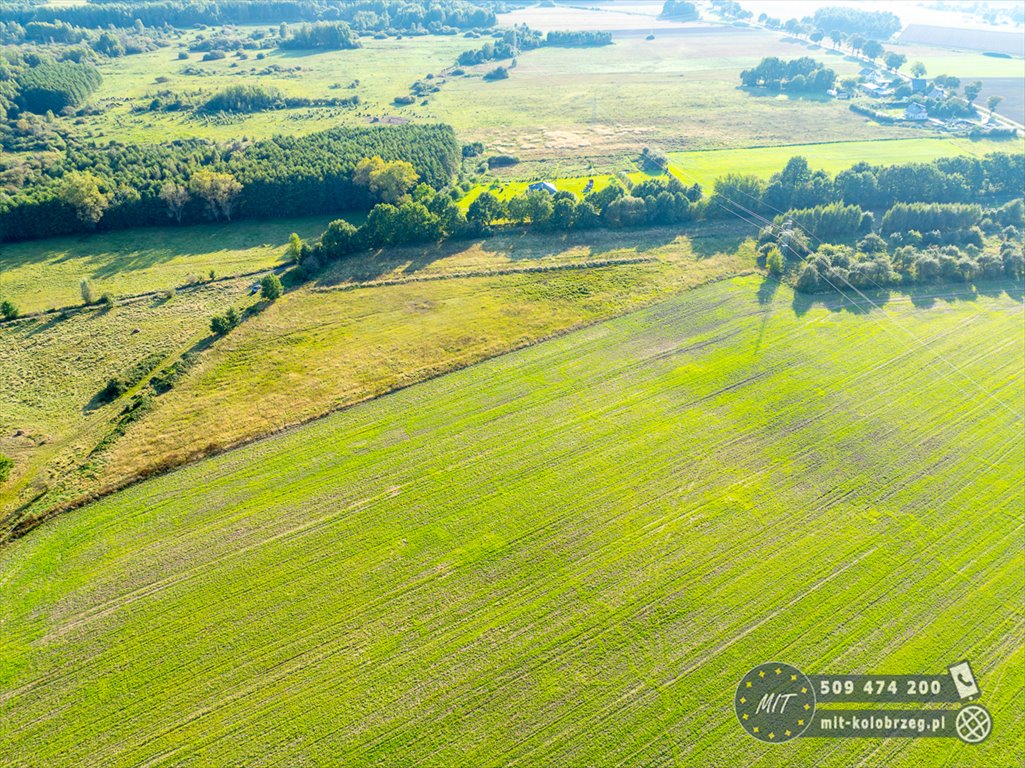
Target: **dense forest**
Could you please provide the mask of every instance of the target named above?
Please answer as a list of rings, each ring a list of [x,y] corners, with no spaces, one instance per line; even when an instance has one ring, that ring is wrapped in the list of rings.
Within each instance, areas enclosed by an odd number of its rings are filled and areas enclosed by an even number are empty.
[[[57,113],[66,108],[81,105],[100,84],[102,79],[97,69],[90,64],[65,61],[58,62],[51,59],[42,59],[34,66],[22,68],[13,79],[15,87],[12,100],[21,109],[40,114],[50,111]]]
[[[314,0],[220,0],[216,2],[192,2],[181,0],[156,2],[95,2],[78,5],[42,5],[31,3],[5,3],[3,16],[6,23],[24,26],[34,22],[63,22],[84,28],[131,27],[140,22],[147,27],[246,24],[278,24],[282,22],[347,21],[358,31],[383,30],[426,30],[487,28],[495,25],[495,13],[489,9],[461,0],[343,0],[339,2],[318,2]]]
[[[422,182],[437,187],[447,185],[461,162],[460,148],[451,127],[439,125],[405,125],[392,127],[337,128],[300,137],[280,137],[251,143],[220,144],[203,140],[186,140],[164,145],[112,145],[100,148],[69,143],[64,158],[24,179],[21,188],[0,198],[0,239],[27,239],[99,229],[114,229],[164,224],[170,219],[189,223],[209,218],[256,217],[264,218],[368,208],[371,201],[365,191],[352,183],[351,176],[357,162],[369,154],[411,163]],[[201,172],[214,175],[196,179]]]

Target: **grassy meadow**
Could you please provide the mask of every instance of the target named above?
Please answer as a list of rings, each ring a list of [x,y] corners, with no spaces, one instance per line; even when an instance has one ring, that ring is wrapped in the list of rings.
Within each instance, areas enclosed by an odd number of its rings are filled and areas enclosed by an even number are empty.
[[[209,318],[231,304],[240,307],[253,302],[247,296],[250,280],[226,280],[178,294],[172,298],[152,297],[107,309],[96,308],[65,315],[59,314],[7,324],[0,329],[0,432],[0,452],[14,459],[13,477],[0,488],[0,520],[15,507],[42,494],[64,474],[82,464],[93,447],[110,431],[111,423],[125,404],[125,398],[106,404],[97,397],[109,379],[122,374],[147,358],[174,360],[209,336]]]
[[[296,430],[144,483],[50,522],[0,551],[1,751],[12,765],[426,765],[785,765],[991,768],[1016,764],[1025,707],[1025,626],[1021,618],[1023,490],[1010,468],[1023,462],[1022,301],[1002,292],[890,301],[883,310],[846,303],[808,304],[755,275],[702,287],[634,313],[411,387]],[[975,747],[950,739],[808,739],[768,748],[738,728],[731,707],[736,682],[756,663],[781,658],[809,672],[938,672],[967,655],[995,720],[993,736]]]
[[[715,179],[730,173],[747,173],[766,178],[782,170],[788,160],[798,155],[806,158],[813,169],[821,169],[833,174],[846,169],[859,162],[882,165],[932,161],[942,157],[965,155],[981,157],[990,152],[1025,152],[1025,140],[1000,141],[942,137],[924,137],[911,139],[831,142],[796,145],[742,148],[723,150],[669,153],[671,171],[686,183],[699,182],[705,190],[712,190]]]
[[[87,277],[97,294],[130,295],[179,287],[197,277],[208,278],[211,270],[220,276],[240,274],[274,267],[283,263],[289,236],[293,230],[305,238],[318,236],[336,216],[318,216],[305,218],[195,225],[170,228],[137,229],[5,244],[0,245],[0,295],[16,302],[20,311],[26,313],[81,304],[80,280]]]
[[[229,141],[242,137],[263,138],[279,134],[296,134],[322,130],[341,124],[366,124],[373,116],[398,115],[412,119],[436,119],[420,106],[396,107],[391,102],[396,97],[406,95],[413,81],[454,66],[459,53],[481,42],[454,36],[433,36],[385,40],[361,39],[363,47],[355,50],[315,51],[268,50],[261,61],[252,50],[247,60],[240,61],[231,56],[221,60],[203,62],[201,52],[189,53],[188,60],[178,61],[179,48],[171,47],[128,57],[100,66],[104,81],[92,100],[102,109],[99,114],[86,118],[85,128],[98,136],[129,142],[147,143],[194,136]],[[226,122],[182,113],[130,113],[132,102],[144,102],[160,89],[208,96],[229,85],[244,83],[277,88],[285,94],[313,98],[345,98],[355,95],[362,101],[357,108],[325,107],[276,110],[245,115]],[[188,66],[202,70],[202,75],[182,74]],[[257,74],[275,65],[285,71],[266,74]],[[187,34],[182,42],[190,41],[194,33]],[[238,27],[245,34],[253,28]],[[157,78],[167,78],[167,82],[156,83]],[[347,87],[358,80],[356,88]]]
[[[437,247],[392,249],[347,260],[312,284],[293,290],[221,340],[209,336],[209,319],[230,305],[241,307],[258,302],[247,294],[252,279],[228,280],[177,294],[170,302],[156,296],[113,308],[22,321],[0,328],[0,378],[9,383],[0,402],[0,451],[15,459],[17,476],[0,491],[0,511],[7,514],[28,503],[33,513],[137,475],[248,439],[581,325],[601,320],[710,280],[752,269],[755,262],[748,229],[729,224],[707,224],[682,234],[677,230],[578,233],[563,236],[510,233],[480,241],[450,242]],[[93,400],[107,380],[156,352],[169,364],[189,350],[201,350],[193,369],[114,445],[96,456],[89,453],[109,432],[126,399],[100,406]]]
[[[104,83],[94,97],[100,113],[85,117],[81,130],[97,138],[144,142],[198,135],[222,140],[318,130],[341,124],[361,123],[386,115],[452,124],[463,141],[484,140],[490,153],[516,154],[525,160],[552,159],[578,163],[581,156],[607,159],[652,143],[679,150],[785,143],[916,136],[919,132],[902,126],[881,126],[849,112],[846,104],[818,98],[756,95],[739,89],[739,72],[770,55],[789,57],[808,55],[825,60],[842,75],[856,73],[859,63],[758,30],[691,25],[646,41],[640,34],[617,37],[613,45],[599,48],[544,48],[520,54],[508,80],[488,83],[481,78],[495,63],[466,68],[466,76],[446,76],[461,52],[486,42],[458,36],[428,36],[386,40],[364,39],[362,49],[325,52],[266,51],[266,59],[200,61],[201,53],[179,62],[176,47],[133,56],[103,67]],[[241,115],[225,122],[179,113],[131,113],[130,108],[162,89],[204,95],[238,82],[256,82],[291,94],[319,98],[358,95],[362,103],[356,108],[300,108]],[[400,108],[390,102],[430,72],[441,89],[423,103]],[[264,75],[253,74],[271,65],[301,70]],[[201,68],[203,76],[181,74],[186,66]]]

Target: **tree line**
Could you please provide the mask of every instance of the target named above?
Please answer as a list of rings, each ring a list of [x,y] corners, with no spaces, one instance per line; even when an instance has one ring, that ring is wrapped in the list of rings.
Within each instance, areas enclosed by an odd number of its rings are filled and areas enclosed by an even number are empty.
[[[94,229],[118,229],[162,224],[242,217],[268,218],[346,210],[367,210],[373,202],[365,189],[351,182],[356,164],[369,153],[410,163],[423,183],[438,188],[447,185],[461,164],[460,147],[450,126],[409,124],[400,126],[342,127],[298,137],[282,136],[250,143],[240,142],[226,145],[204,140],[186,140],[160,145],[113,145],[98,147],[70,141],[64,155],[44,171],[34,170],[18,190],[0,192],[0,240],[27,239],[82,232]]]
[[[968,203],[995,197],[1020,197],[1025,195],[1025,158],[1019,153],[998,152],[980,158],[969,156],[941,158],[932,162],[882,166],[861,162],[832,176],[822,170],[812,171],[804,157],[790,158],[783,170],[766,180],[750,174],[728,174],[716,180],[710,202],[709,216],[720,217],[755,214],[772,215],[795,208],[810,208],[835,202],[871,209],[886,209],[897,203],[923,202],[952,203]]]
[[[361,46],[357,35],[346,22],[328,22],[324,21],[310,24],[305,24],[288,30],[288,34],[279,43],[279,48],[304,50],[315,49],[333,50],[354,49]]]
[[[759,232],[759,256],[771,273],[780,275],[788,271],[788,263],[795,266],[797,290],[808,293],[880,288],[936,281],[970,282],[976,279],[1009,278],[1019,280],[1025,275],[1022,230],[1025,226],[1025,202],[1017,199],[998,207],[985,208],[979,204],[897,203],[884,213],[878,232],[873,230],[873,215],[857,206],[832,205],[785,212]],[[997,238],[997,248],[987,248],[986,236]]]
[[[24,25],[35,22],[53,23],[59,21],[86,28],[131,27],[138,21],[148,27],[168,25],[175,27],[270,24],[323,21],[347,21],[359,31],[396,31],[416,29],[471,29],[492,27],[496,22],[495,13],[489,9],[465,0],[357,0],[327,3],[314,0],[220,0],[216,2],[191,2],[187,0],[172,0],[156,2],[92,2],[84,4],[53,6],[29,2],[4,4],[4,21]]]
[[[457,58],[457,63],[462,66],[471,66],[487,62],[514,58],[520,53],[546,46],[575,47],[606,46],[612,43],[612,33],[607,31],[550,31],[545,35],[524,25],[520,25],[508,30],[495,33],[495,40],[487,42],[479,48],[464,51]]]

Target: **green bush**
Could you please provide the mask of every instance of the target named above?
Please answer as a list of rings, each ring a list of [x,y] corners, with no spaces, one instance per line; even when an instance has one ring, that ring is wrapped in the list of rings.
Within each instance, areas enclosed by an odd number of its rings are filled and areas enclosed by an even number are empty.
[[[282,296],[283,292],[283,287],[281,281],[276,274],[272,273],[263,277],[260,282],[261,288],[261,298],[272,302]]]
[[[222,335],[226,334],[239,325],[242,319],[241,313],[235,307],[231,307],[222,315],[218,315],[212,318],[210,326],[212,332],[218,335]]]
[[[16,305],[11,300],[3,300],[0,304],[0,315],[6,320],[12,320],[17,318],[20,314]]]
[[[8,479],[15,463],[8,457],[6,455],[0,454],[0,484],[5,483]]]

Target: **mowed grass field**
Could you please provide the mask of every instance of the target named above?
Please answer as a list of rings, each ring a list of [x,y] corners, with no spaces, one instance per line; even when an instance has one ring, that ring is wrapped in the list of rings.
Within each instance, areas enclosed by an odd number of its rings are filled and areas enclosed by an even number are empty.
[[[208,336],[210,318],[231,305],[241,308],[256,301],[247,297],[250,280],[225,280],[180,293],[173,298],[149,297],[107,310],[96,308],[66,315],[57,314],[5,324],[0,332],[0,452],[14,459],[13,477],[0,488],[0,521],[13,508],[39,495],[58,482],[63,473],[75,468],[110,429],[112,420],[124,408],[124,398],[108,405],[96,398],[107,382],[148,358],[174,360]]]
[[[193,136],[232,141],[242,136],[262,138],[280,134],[302,134],[343,124],[367,124],[372,116],[399,115],[412,119],[431,117],[420,106],[396,107],[391,102],[395,97],[407,95],[412,82],[454,66],[459,52],[484,43],[455,36],[427,36],[411,38],[379,40],[361,37],[362,49],[334,51],[296,51],[266,50],[264,60],[256,60],[256,51],[250,51],[248,60],[238,61],[233,56],[217,61],[203,62],[201,52],[190,53],[186,61],[176,59],[180,48],[171,47],[127,57],[117,63],[102,66],[103,83],[91,100],[103,109],[100,114],[86,118],[85,127],[97,135],[126,142],[148,143]],[[242,83],[277,88],[285,94],[313,98],[346,98],[357,95],[362,103],[356,108],[326,107],[266,111],[223,122],[176,112],[131,113],[132,102],[145,102],[160,90],[208,96],[225,87]],[[184,74],[187,67],[201,69],[202,75]],[[238,27],[242,35],[264,28]],[[257,74],[271,67],[279,67],[285,71]],[[186,44],[195,37],[192,32],[182,39]],[[168,78],[168,82],[156,83],[156,77]],[[208,37],[220,30],[208,30]],[[358,80],[356,88],[347,87]]]
[[[932,161],[942,157],[965,155],[981,157],[990,152],[1025,153],[1025,140],[999,141],[932,137],[898,140],[849,141],[691,152],[669,152],[672,171],[685,183],[699,182],[709,192],[713,187],[715,179],[730,173],[754,174],[766,178],[782,170],[791,157],[804,156],[813,170],[821,169],[833,174],[846,169],[859,162],[882,165]]]
[[[311,284],[292,291],[270,307],[248,294],[252,278],[227,280],[180,292],[170,302],[159,296],[124,303],[108,311],[95,310],[23,320],[0,328],[0,379],[7,384],[0,395],[0,450],[15,460],[14,479],[0,489],[0,538],[18,520],[144,473],[233,444],[588,323],[600,321],[702,283],[754,269],[750,229],[728,224],[710,224],[691,228],[563,235],[510,233],[483,240],[389,250],[348,259]],[[154,354],[169,366],[190,350],[196,352],[194,368],[170,392],[155,398],[153,410],[103,453],[90,453],[110,431],[128,397],[104,405],[95,398],[106,382]],[[261,311],[223,339],[209,333],[209,319],[229,307],[257,306]]]
[[[351,218],[358,224],[361,218],[335,215],[265,221],[247,221],[166,228],[136,229],[0,245],[0,296],[14,300],[22,314],[82,304],[80,281],[85,277],[91,282],[96,294],[130,295],[179,287],[194,277],[208,278],[211,270],[221,277],[275,267],[283,263],[290,233],[294,231],[305,238],[318,237],[332,220],[340,217]]]
[[[649,41],[639,34],[617,37],[613,45],[597,48],[542,48],[520,54],[508,80],[487,83],[482,77],[495,63],[466,68],[466,76],[448,76],[460,52],[482,46],[486,40],[452,36],[429,36],[384,40],[364,39],[362,49],[330,52],[268,52],[264,60],[200,62],[200,53],[178,62],[176,47],[130,57],[103,70],[104,82],[94,98],[101,113],[86,117],[81,130],[92,136],[145,143],[189,136],[223,139],[301,133],[342,124],[366,124],[372,117],[394,116],[417,121],[441,121],[453,126],[463,141],[483,140],[489,154],[514,154],[526,161],[545,159],[579,163],[581,157],[593,157],[606,171],[608,159],[651,143],[668,149],[715,148],[808,141],[916,136],[915,130],[899,126],[881,126],[849,112],[846,104],[820,99],[764,96],[739,89],[739,71],[757,64],[765,56],[797,57],[806,54],[826,61],[843,76],[857,72],[858,63],[759,30],[717,26],[691,26],[674,29]],[[181,113],[131,113],[132,103],[144,103],[158,90],[207,94],[240,81],[275,87],[288,94],[319,98],[360,96],[359,108],[305,108],[267,111],[220,122]],[[433,73],[440,90],[422,103],[399,108],[391,100],[408,93],[411,83]],[[267,75],[251,74],[273,65],[301,70]],[[204,76],[182,74],[187,66],[202,68]],[[581,11],[586,14],[604,18],[602,11]]]
[[[137,486],[64,516],[0,550],[1,751],[11,765],[511,765],[894,766],[1016,766],[1025,714],[1022,485],[1023,309],[1020,297],[995,292],[969,300],[891,301],[883,311],[843,304],[806,306],[750,277],[703,287],[638,312],[421,384],[266,441]],[[992,737],[976,747],[951,739],[809,739],[769,748],[744,734],[731,711],[735,684],[756,663],[783,659],[809,672],[941,672],[960,658],[970,659],[995,722]]]

